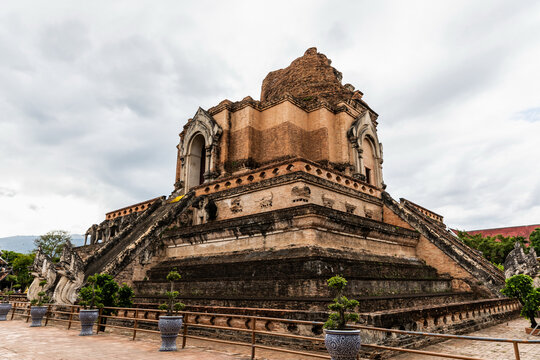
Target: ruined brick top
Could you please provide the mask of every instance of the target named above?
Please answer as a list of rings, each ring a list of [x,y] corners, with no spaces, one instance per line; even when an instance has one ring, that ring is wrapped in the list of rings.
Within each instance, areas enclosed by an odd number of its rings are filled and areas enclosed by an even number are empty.
[[[296,59],[286,68],[270,72],[263,81],[260,100],[263,105],[268,102],[272,102],[282,98],[288,94],[304,102],[320,101],[328,103],[332,107],[336,105],[341,101],[348,100],[352,98],[361,99],[362,95],[361,91],[355,91],[353,86],[348,84],[344,85],[341,84],[342,74],[331,65],[331,60],[327,58],[324,54],[318,53],[315,47],[308,49],[303,56]]]
[[[307,49],[302,57],[297,58],[286,68],[270,72],[263,81],[261,91],[261,98],[259,102],[248,96],[240,101],[235,102],[225,99],[216,106],[209,108],[207,112],[213,115],[220,112],[224,109],[235,111],[247,106],[260,110],[274,106],[282,101],[287,100],[307,111],[312,111],[324,107],[333,112],[347,111],[347,107],[338,104],[344,103],[360,112],[367,110],[371,112],[372,119],[376,126],[378,115],[362,98],[363,93],[350,84],[341,85],[342,75],[338,70],[331,66],[331,61],[323,53],[318,53],[316,47]]]

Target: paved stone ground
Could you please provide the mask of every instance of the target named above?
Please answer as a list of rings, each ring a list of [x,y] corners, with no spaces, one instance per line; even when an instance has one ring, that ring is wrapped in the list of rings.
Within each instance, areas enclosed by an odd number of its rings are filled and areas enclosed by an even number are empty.
[[[179,352],[159,352],[159,340],[150,341],[143,340],[132,341],[130,337],[112,334],[82,337],[78,336],[78,330],[67,330],[61,327],[53,326],[30,328],[28,323],[18,320],[0,322],[0,359],[5,360],[13,359],[22,360],[91,360],[100,359],[131,360],[146,359],[150,360],[157,359],[163,360],[170,359],[195,360],[225,360],[246,359],[245,356],[209,349],[198,348],[191,346]]]
[[[188,339],[188,345],[185,349],[172,353],[157,352],[160,337],[156,334],[139,334],[136,341],[132,341],[130,336],[113,333],[107,333],[89,337],[78,337],[78,330],[66,330],[65,325],[49,325],[44,328],[31,328],[22,320],[0,322],[0,359],[35,360],[77,360],[96,359],[135,360],[142,359],[225,360],[249,360],[250,348],[192,339]],[[512,344],[474,341],[450,340],[422,349],[430,351],[457,354],[491,360],[515,360]],[[470,334],[475,336],[521,339],[540,339],[540,337],[525,335],[524,328],[529,323],[521,318]],[[257,349],[257,360],[307,360],[315,358]],[[519,344],[521,360],[540,360],[540,344]],[[404,354],[393,357],[392,360],[439,360],[443,358],[413,354]]]
[[[515,360],[513,346],[511,343],[500,343],[479,341],[449,340],[421,349],[428,351],[468,356],[484,359],[495,360]],[[510,321],[466,335],[496,338],[504,338],[534,340],[540,340],[538,336],[527,336],[523,329],[529,325],[528,321],[524,319],[518,319]],[[521,360],[540,360],[540,344],[519,344]],[[391,358],[394,360],[438,360],[443,359],[440,357],[426,356],[415,354],[403,354]]]

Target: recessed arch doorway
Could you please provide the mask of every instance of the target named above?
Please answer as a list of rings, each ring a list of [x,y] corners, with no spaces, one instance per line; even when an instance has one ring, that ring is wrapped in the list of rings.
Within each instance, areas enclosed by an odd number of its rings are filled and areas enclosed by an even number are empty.
[[[203,135],[200,133],[192,137],[189,147],[187,158],[188,169],[187,184],[187,189],[200,185],[204,182],[204,175],[206,171],[206,147],[205,140]]]

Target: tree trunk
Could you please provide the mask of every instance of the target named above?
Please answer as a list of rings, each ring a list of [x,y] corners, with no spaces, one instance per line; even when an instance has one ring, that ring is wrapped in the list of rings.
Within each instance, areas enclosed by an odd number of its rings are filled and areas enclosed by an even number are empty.
[[[526,315],[528,315],[531,325],[531,329],[532,327],[533,329],[537,326],[537,322],[535,320],[535,314],[536,316],[535,312],[530,312]]]
[[[98,332],[104,332],[106,328],[107,320],[109,318],[104,317],[100,317],[99,325],[98,328],[99,328]],[[105,311],[103,311],[103,315],[112,315],[110,314],[109,314]]]

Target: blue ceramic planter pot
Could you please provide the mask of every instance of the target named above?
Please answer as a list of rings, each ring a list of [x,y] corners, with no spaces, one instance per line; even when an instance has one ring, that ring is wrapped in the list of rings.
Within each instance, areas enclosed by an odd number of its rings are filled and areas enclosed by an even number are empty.
[[[89,336],[93,335],[93,326],[99,314],[99,310],[95,309],[81,309],[79,314],[79,318],[81,323],[81,331],[78,336]]]
[[[11,309],[12,307],[13,306],[9,303],[0,303],[0,321],[6,321],[7,319],[7,315]]]
[[[48,308],[48,306],[31,306],[31,310],[30,313],[32,321],[30,327],[41,327],[42,318],[46,315]]]
[[[179,332],[182,326],[182,316],[160,316],[158,324],[158,327],[161,333],[162,342],[161,347],[159,351],[177,351],[176,341]]]
[[[356,360],[358,354],[361,346],[360,330],[325,330],[325,344],[328,352],[333,360]]]

